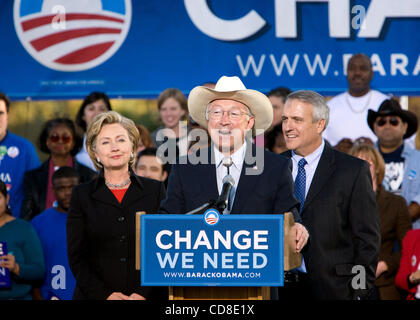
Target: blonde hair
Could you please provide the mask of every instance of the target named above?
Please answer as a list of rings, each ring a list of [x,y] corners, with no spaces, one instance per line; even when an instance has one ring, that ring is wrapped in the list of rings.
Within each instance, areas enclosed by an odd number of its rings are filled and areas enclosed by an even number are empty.
[[[360,154],[365,156],[372,161],[375,167],[376,182],[377,186],[381,185],[384,178],[385,172],[385,163],[383,158],[379,151],[372,145],[368,144],[356,144],[350,149],[349,154],[356,157]]]
[[[134,166],[135,158],[134,154],[135,154],[138,147],[140,136],[139,132],[135,124],[132,120],[125,117],[114,111],[110,111],[108,112],[102,113],[96,116],[89,125],[87,129],[86,136],[86,147],[87,151],[97,170],[99,170],[102,168],[102,164],[98,161],[95,154],[96,150],[96,143],[97,137],[101,131],[104,126],[110,124],[119,124],[127,130],[129,139],[132,145],[132,156],[130,157],[129,166],[132,167]]]

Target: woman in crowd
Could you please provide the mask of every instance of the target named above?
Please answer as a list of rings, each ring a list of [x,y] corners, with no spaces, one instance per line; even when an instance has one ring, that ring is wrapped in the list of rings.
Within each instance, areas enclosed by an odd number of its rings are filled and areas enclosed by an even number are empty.
[[[11,215],[8,205],[9,198],[5,183],[0,180],[0,269],[3,275],[5,269],[9,269],[10,282],[10,286],[5,287],[0,284],[0,300],[17,299],[23,299],[28,300],[32,299],[31,291],[33,282],[42,280],[44,275],[44,264],[43,253],[40,241],[36,233],[31,224],[21,219],[17,219]],[[6,245],[8,254],[5,254],[5,247]]]
[[[402,241],[407,231],[411,229],[411,221],[405,200],[401,197],[388,192],[382,187],[382,183],[385,172],[385,164],[382,157],[375,147],[371,144],[362,144],[356,143],[350,151],[350,154],[368,162],[370,166],[374,192],[376,192],[376,199],[381,227],[381,246],[379,256],[379,260],[377,268],[375,286],[378,290],[380,300],[400,300],[401,296],[395,285],[395,278],[399,265],[401,254]],[[396,242],[398,246],[396,250],[395,246]]]
[[[88,167],[93,170],[96,170],[94,165],[89,156],[87,152],[85,144],[86,140],[86,131],[93,118],[98,114],[112,110],[109,98],[105,93],[101,92],[91,92],[83,101],[81,107],[80,107],[76,116],[75,121],[79,131],[81,131],[79,135],[83,137],[82,149],[78,153],[76,156],[76,160],[80,163]]]
[[[153,132],[151,135],[154,145],[158,148],[161,144],[166,143],[168,150],[163,156],[169,161],[171,161],[180,156],[186,155],[188,151],[188,131],[186,119],[188,118],[188,111],[187,100],[184,94],[179,89],[173,88],[168,88],[159,95],[157,102],[160,118],[163,124],[163,125]]]
[[[280,154],[286,151],[287,149],[284,138],[282,130],[282,126],[281,123],[280,123],[271,128],[270,131],[265,134],[265,146],[268,150],[277,154]]]
[[[147,299],[167,299],[167,288],[140,287],[140,271],[135,269],[135,217],[137,211],[144,211],[148,213],[156,213],[164,195],[164,186],[162,182],[136,176],[132,171],[139,139],[139,133],[133,121],[126,118],[113,111],[97,115],[89,127],[86,142],[87,150],[100,175],[89,183],[77,186],[73,189],[67,223],[67,231],[69,263],[77,282],[73,299],[97,299],[120,300]]]
[[[407,300],[420,300],[420,228],[415,230],[410,230],[406,235],[403,241],[402,254],[400,262],[400,266],[396,278],[396,283],[397,287],[403,290],[407,293]]]
[[[154,145],[154,144],[150,135],[150,133],[148,129],[143,125],[139,124],[135,124],[139,132],[140,136],[139,144],[137,150],[136,154],[148,148],[152,148]]]
[[[65,118],[55,118],[46,122],[39,136],[38,142],[40,150],[50,155],[48,159],[38,168],[25,173],[23,185],[24,189],[24,197],[20,217],[29,220],[46,209],[53,207],[56,200],[53,190],[52,179],[53,173],[59,168],[63,166],[73,167],[79,174],[81,183],[88,181],[95,176],[95,172],[78,162],[74,157],[80,148],[82,140],[77,137],[74,124],[72,120]]]

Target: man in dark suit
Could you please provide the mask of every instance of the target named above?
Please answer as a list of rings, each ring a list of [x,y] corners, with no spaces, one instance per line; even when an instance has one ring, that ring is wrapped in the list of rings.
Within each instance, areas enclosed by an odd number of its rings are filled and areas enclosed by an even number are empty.
[[[277,214],[281,214],[289,211],[294,212],[296,236],[296,250],[300,251],[307,241],[308,233],[300,222],[301,220],[296,208],[297,202],[293,195],[293,182],[290,169],[292,164],[289,159],[257,148],[245,138],[248,133],[260,134],[271,125],[273,114],[271,103],[265,95],[255,90],[246,89],[239,77],[221,77],[213,89],[201,86],[194,88],[189,95],[188,104],[190,115],[201,126],[208,130],[212,143],[209,148],[198,150],[198,153],[179,159],[178,163],[172,166],[168,184],[167,197],[161,204],[160,213],[171,213],[182,214],[199,207],[212,199],[216,200],[221,192],[223,178],[228,174],[234,178],[234,184],[229,201],[229,206],[225,209],[224,214]]]
[[[289,95],[285,104],[282,119],[282,127],[286,143],[289,150],[286,154],[292,159],[293,167],[292,174],[295,180],[295,193],[301,201],[300,213],[304,226],[309,230],[310,240],[302,251],[304,262],[298,272],[306,273],[308,280],[306,291],[310,290],[311,296],[320,299],[366,299],[373,285],[380,246],[380,230],[379,221],[369,168],[366,162],[335,150],[322,139],[322,133],[328,123],[329,109],[323,97],[313,91],[298,91]]]

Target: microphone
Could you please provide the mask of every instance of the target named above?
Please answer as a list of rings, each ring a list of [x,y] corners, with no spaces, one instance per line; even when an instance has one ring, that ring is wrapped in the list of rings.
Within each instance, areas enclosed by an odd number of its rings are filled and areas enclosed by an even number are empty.
[[[216,203],[216,207],[221,211],[222,211],[227,207],[230,194],[233,187],[235,183],[235,181],[232,176],[229,174],[224,177],[222,181],[223,185],[221,193]]]
[[[200,213],[205,210],[211,207],[213,207],[214,204],[215,206],[216,201],[212,199],[206,203],[201,206],[186,213],[186,215],[192,215]]]

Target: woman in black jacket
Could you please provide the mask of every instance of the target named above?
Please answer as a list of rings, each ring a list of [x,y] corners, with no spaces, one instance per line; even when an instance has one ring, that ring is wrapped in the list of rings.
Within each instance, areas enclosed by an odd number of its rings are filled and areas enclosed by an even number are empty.
[[[77,282],[73,299],[118,300],[167,299],[168,295],[167,288],[141,287],[140,276],[140,271],[135,269],[135,220],[136,212],[156,213],[165,194],[163,182],[136,176],[132,170],[140,136],[134,122],[112,111],[97,115],[88,129],[86,141],[87,152],[100,173],[98,177],[88,183],[77,186],[73,189],[67,223],[67,235],[69,262],[73,274]]]
[[[72,120],[65,118],[55,118],[46,122],[42,130],[38,139],[38,144],[41,151],[50,154],[49,158],[38,168],[25,173],[23,183],[24,197],[21,210],[20,217],[27,220],[30,220],[43,211],[55,205],[55,198],[52,183],[52,174],[59,168],[63,166],[69,166],[74,168],[79,173],[79,182],[85,182],[91,180],[96,174],[96,173],[78,162],[74,157],[81,147],[81,139],[77,137],[74,124]]]

